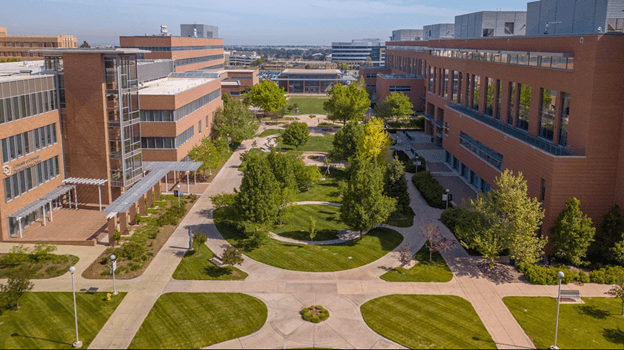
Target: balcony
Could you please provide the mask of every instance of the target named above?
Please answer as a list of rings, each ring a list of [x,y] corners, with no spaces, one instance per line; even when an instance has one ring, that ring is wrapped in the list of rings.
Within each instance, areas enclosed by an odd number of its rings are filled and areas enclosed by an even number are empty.
[[[433,115],[429,115],[425,114],[423,116],[430,121],[435,125],[440,128],[443,128],[443,122],[435,120],[434,116]]]
[[[585,149],[583,148],[564,147],[555,145],[543,139],[532,136],[509,125],[501,123],[501,122],[490,117],[479,114],[478,112],[453,103],[445,106],[457,112],[472,118],[498,130],[534,147],[538,148],[554,156],[585,156]]]

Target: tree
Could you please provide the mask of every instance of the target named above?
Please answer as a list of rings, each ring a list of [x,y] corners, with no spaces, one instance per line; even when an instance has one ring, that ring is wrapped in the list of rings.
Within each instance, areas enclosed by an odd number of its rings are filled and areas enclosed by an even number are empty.
[[[3,309],[10,309],[14,308],[19,309],[19,300],[23,294],[33,289],[34,284],[29,280],[33,273],[32,269],[26,270],[21,269],[19,272],[11,274],[8,279],[6,285],[0,285],[0,314]]]
[[[227,93],[223,93],[222,96],[223,103],[224,107],[227,106],[231,99],[229,94]]]
[[[363,89],[359,89],[356,84],[352,84],[347,87],[340,84],[336,84],[328,91],[332,98],[324,102],[323,107],[329,114],[328,119],[342,121],[345,126],[347,121],[357,120],[360,118],[367,112],[370,105],[369,94]]]
[[[284,143],[292,146],[298,149],[301,146],[306,144],[308,140],[309,136],[309,129],[307,124],[302,122],[292,122],[284,132],[282,136]]]
[[[197,244],[198,246],[198,256],[201,256],[201,249],[200,247],[207,242],[207,236],[206,236],[202,233],[198,231],[199,232],[195,232],[192,237],[193,238],[193,242]]]
[[[91,47],[86,40],[80,45],[80,48],[91,48]]]
[[[605,215],[601,224],[598,228],[594,237],[595,241],[591,245],[590,251],[593,251],[594,255],[603,261],[606,259],[624,262],[624,259],[618,259],[619,254],[618,253],[620,250],[616,248],[616,243],[624,241],[624,219],[622,216],[620,208],[618,205],[614,205]]]
[[[310,64],[306,64],[305,67],[305,69],[311,69],[311,68]]]
[[[427,247],[430,253],[430,262],[432,261],[432,257],[434,252],[441,253],[453,249],[455,246],[455,242],[446,238],[442,236],[440,228],[432,222],[421,225],[421,229],[427,241],[426,242]]]
[[[374,118],[365,126],[363,134],[358,138],[358,152],[364,159],[373,160],[380,164],[384,162],[389,148],[391,144],[391,140],[388,135],[388,134],[384,129],[384,124],[382,119]]]
[[[413,105],[410,101],[408,96],[401,92],[393,92],[382,101],[383,102],[378,102],[375,107],[375,113],[376,117],[384,119],[389,119],[394,117],[401,118],[410,117],[413,113]]]
[[[373,62],[371,57],[369,56],[368,55],[365,59],[365,65],[368,66],[373,66]]]
[[[352,165],[352,169],[350,178],[347,183],[343,183],[342,187],[343,201],[340,210],[341,219],[351,228],[360,232],[360,238],[362,238],[363,231],[367,230],[385,221],[395,209],[396,200],[383,194],[383,175],[382,168],[374,162],[358,157],[356,164]]]
[[[218,138],[226,138],[228,134],[233,141],[241,142],[246,139],[252,138],[259,126],[254,115],[244,103],[238,99],[230,99],[223,109],[219,108],[215,113],[214,128],[214,135]]]
[[[357,88],[362,89],[366,89],[366,83],[364,77],[365,76],[360,75],[355,83],[353,83]]]
[[[279,225],[282,225],[283,220],[288,217],[292,209],[291,203],[297,189],[297,184],[294,171],[294,159],[283,153],[278,153],[273,148],[271,152],[267,157],[273,174],[280,185],[280,190],[278,194],[278,211],[277,216],[279,221]]]
[[[293,153],[289,156],[295,157],[297,161],[293,163],[295,177],[299,191],[305,191],[310,188],[311,185],[320,182],[321,176],[316,166],[309,166],[305,164],[299,155]]]
[[[222,255],[221,259],[224,265],[229,266],[231,270],[232,269],[234,265],[240,265],[243,263],[244,259],[242,256],[242,252],[239,250],[230,245],[227,245],[222,254]]]
[[[413,255],[410,249],[410,242],[406,242],[400,245],[398,252],[399,252],[399,261],[403,267],[404,266],[412,260]]]
[[[212,140],[209,138],[203,138],[199,144],[194,146],[189,152],[189,156],[193,161],[202,162],[202,164],[198,170],[204,174],[207,172],[218,169],[223,159],[229,155],[230,151],[226,139]]]
[[[360,137],[364,131],[364,126],[359,124],[355,121],[351,121],[342,128],[337,131],[334,136],[333,147],[329,155],[330,158],[335,161],[346,161],[350,157],[357,155],[357,144]]]
[[[251,235],[250,230],[262,231],[264,227],[269,227],[276,222],[280,203],[280,184],[276,179],[272,171],[268,160],[264,156],[256,154],[249,154],[239,193],[236,197],[236,207],[242,220],[248,222],[246,234]]]
[[[613,285],[613,286],[609,291],[605,292],[605,294],[610,295],[621,300],[622,304],[621,316],[624,316],[624,276],[619,276],[618,279],[617,283]]]
[[[592,241],[595,233],[595,228],[593,228],[591,219],[580,210],[580,200],[573,198],[567,201],[564,210],[560,213],[556,222],[550,229],[556,251],[555,255],[566,260],[575,266],[585,265],[584,257],[586,257],[587,249]]]
[[[311,215],[309,218],[309,234],[311,241],[314,241],[314,239],[316,235],[316,221]]]
[[[279,87],[276,83],[268,80],[264,80],[252,88],[248,95],[253,105],[263,108],[265,112],[276,112],[280,110],[285,106],[287,102],[284,89]]]
[[[531,264],[538,261],[547,242],[546,238],[537,237],[536,232],[539,228],[544,214],[541,205],[537,199],[529,197],[527,185],[520,172],[517,177],[507,168],[496,181],[497,189],[492,190],[486,194],[480,193],[477,198],[469,201],[469,206],[474,215],[469,215],[470,221],[463,225],[458,225],[457,229],[460,235],[468,238],[461,244],[468,248],[477,249],[484,257],[490,259],[492,264],[503,249],[509,248],[511,258]]]
[[[393,198],[397,200],[396,211],[400,213],[408,213],[410,209],[410,197],[408,191],[407,181],[405,177],[405,168],[402,162],[401,162],[395,157],[393,161],[388,164],[385,168],[384,175],[384,194],[389,197]]]

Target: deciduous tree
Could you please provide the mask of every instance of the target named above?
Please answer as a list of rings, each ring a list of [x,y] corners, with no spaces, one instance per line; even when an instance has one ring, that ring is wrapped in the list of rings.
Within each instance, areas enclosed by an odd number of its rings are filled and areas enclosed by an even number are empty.
[[[560,214],[554,226],[550,228],[550,231],[556,251],[555,255],[560,258],[564,259],[576,266],[586,265],[585,260],[587,249],[592,241],[595,233],[595,228],[593,228],[591,219],[580,210],[580,200],[573,198],[567,201],[564,209]]]
[[[429,250],[430,254],[430,263],[432,260],[432,256],[434,252],[441,253],[453,249],[455,246],[455,242],[446,238],[442,236],[440,228],[436,224],[429,222],[431,223],[424,223],[421,225],[421,229],[426,239],[426,245]]]
[[[236,248],[232,247],[231,245],[227,245],[222,254],[222,255],[221,259],[224,265],[228,266],[232,269],[234,265],[240,265],[243,263],[244,259],[242,256],[242,252]]]
[[[393,92],[382,101],[377,103],[375,107],[375,115],[377,118],[388,119],[396,117],[397,118],[403,118],[411,116],[413,113],[413,105],[410,101],[408,96],[401,92]]]
[[[254,115],[240,99],[230,99],[223,109],[217,109],[214,122],[214,136],[218,138],[226,138],[228,134],[233,141],[241,142],[241,141],[252,138],[258,128],[258,123]]]
[[[0,286],[0,315],[3,310],[15,308],[19,310],[19,300],[23,294],[31,290],[35,284],[30,281],[33,271],[31,270],[22,270],[17,273],[13,273],[8,279],[6,284]]]
[[[342,128],[337,131],[334,136],[333,147],[330,153],[330,158],[335,161],[345,161],[349,158],[356,155],[358,150],[357,147],[358,141],[364,130],[364,126],[355,121],[351,121]]]
[[[620,299],[622,303],[621,316],[624,316],[624,276],[620,276],[618,279],[617,283],[613,285],[611,289],[604,294],[606,294]]]
[[[622,245],[622,241],[624,240],[624,219],[622,216],[620,208],[618,205],[614,205],[605,215],[601,224],[597,229],[594,237],[595,241],[591,245],[589,250],[592,252],[595,257],[603,261],[606,260],[614,260],[624,264],[624,259],[619,259],[620,255],[624,258],[624,250],[617,249],[616,244]]]
[[[410,197],[408,191],[407,181],[405,177],[405,168],[402,162],[400,162],[395,156],[394,160],[386,165],[384,173],[384,194],[389,197],[397,199],[396,211],[402,213],[408,213],[410,209]]]
[[[274,113],[280,110],[285,106],[287,102],[284,89],[280,87],[274,82],[267,80],[265,80],[254,86],[248,94],[251,102],[254,106],[261,107],[266,112]]]
[[[346,87],[340,84],[336,84],[329,91],[331,98],[324,102],[323,106],[325,110],[329,112],[328,119],[333,120],[342,121],[345,126],[347,121],[355,121],[360,119],[368,109],[370,105],[369,94],[363,89],[359,89],[356,84],[352,84]]]
[[[306,144],[309,138],[309,129],[307,124],[302,122],[292,122],[284,132],[282,136],[284,143],[292,146],[297,149],[301,146]]]
[[[383,120],[374,117],[365,127],[362,135],[358,139],[358,154],[362,156],[362,158],[375,161],[379,164],[385,163],[385,158],[391,144],[391,140],[384,128]]]

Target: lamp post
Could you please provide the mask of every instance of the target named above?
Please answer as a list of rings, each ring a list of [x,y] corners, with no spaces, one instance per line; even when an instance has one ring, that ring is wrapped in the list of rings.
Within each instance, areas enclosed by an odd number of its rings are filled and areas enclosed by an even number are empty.
[[[448,209],[449,202],[449,198],[448,198],[450,190],[448,189],[445,190],[446,194],[446,209]]]
[[[552,349],[559,349],[557,346],[558,327],[559,315],[560,306],[561,292],[561,286],[562,280],[565,276],[563,272],[559,271],[557,274],[559,281],[558,293],[557,306],[556,327],[555,332],[554,345],[549,348]]]
[[[116,290],[115,269],[116,270],[117,265],[116,261],[116,257],[113,253],[110,258],[112,262],[111,268],[111,272],[113,280],[113,285],[114,289],[113,291],[113,295],[117,295],[118,293]]]
[[[177,185],[178,193],[178,207],[180,207],[180,188],[181,188],[180,184]]]
[[[74,265],[69,268],[69,272],[71,273],[72,280],[73,300],[74,306],[75,320],[76,342],[72,343],[74,348],[79,348],[82,346],[82,342],[79,339],[78,327],[77,310],[75,287],[74,274],[76,269]]]

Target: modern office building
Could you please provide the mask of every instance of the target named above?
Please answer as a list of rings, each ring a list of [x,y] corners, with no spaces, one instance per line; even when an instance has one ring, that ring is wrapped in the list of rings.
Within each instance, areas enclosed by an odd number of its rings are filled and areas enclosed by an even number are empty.
[[[285,69],[275,80],[279,86],[283,88],[287,93],[326,94],[335,84],[339,84],[348,85],[356,79],[353,77],[342,74],[340,70],[334,69]]]
[[[218,27],[209,25],[201,24],[180,24],[181,32],[181,37],[194,37],[215,39],[218,38]]]
[[[235,97],[239,97],[246,88],[256,85],[259,81],[257,69],[229,69],[220,74],[222,94],[228,93],[229,96]]]
[[[569,199],[576,196],[581,202],[581,209],[598,225],[605,214],[614,204],[624,205],[624,101],[620,97],[624,91],[621,75],[624,64],[624,35],[613,33],[596,33],[592,25],[587,32],[552,34],[529,37],[531,26],[527,24],[527,35],[487,38],[430,40],[421,42],[397,42],[387,47],[386,67],[366,84],[379,84],[380,78],[389,71],[393,74],[416,74],[425,87],[425,132],[445,149],[447,166],[456,171],[474,190],[488,192],[503,169],[521,172],[528,183],[529,194],[542,202],[546,214],[541,233],[546,234]],[[572,6],[581,2],[543,0],[540,7]],[[534,21],[530,8],[536,5],[530,2],[527,23]],[[605,23],[616,23],[621,13],[617,18],[605,17]],[[366,74],[375,74],[374,67],[365,67]],[[597,6],[607,13],[609,6]],[[581,28],[574,23],[571,28]]]
[[[458,39],[473,38],[499,37],[504,36],[525,35],[527,24],[527,12],[491,11],[484,11],[457,16],[455,17],[454,32],[454,38]]]
[[[59,35],[55,36],[51,35],[9,35],[5,27],[0,26],[0,59],[12,58],[16,58],[20,60],[41,60],[42,58],[38,53],[30,52],[34,48],[77,48],[77,37],[69,35]]]
[[[173,60],[175,72],[184,72],[209,69],[216,70],[224,68],[224,60],[223,39],[192,37],[181,37],[166,35],[155,35],[151,36],[120,36],[120,46],[123,48],[135,48],[148,51],[138,58],[153,59],[166,59]]]
[[[401,29],[392,31],[392,36],[390,37],[390,41],[414,41],[423,40],[423,36],[424,32],[423,29]]]
[[[454,37],[455,23],[441,23],[439,24],[428,25],[423,27],[423,40],[443,39],[452,38]]]
[[[241,52],[231,51],[227,57],[226,65],[231,66],[251,66],[255,62],[261,59],[262,57],[257,55],[255,51],[247,52]]]
[[[359,67],[360,64],[365,63],[368,56],[372,60],[372,64],[376,66],[383,66],[385,61],[385,42],[381,41],[381,39],[363,39],[359,40],[353,40],[350,42],[332,42],[332,62],[341,63],[345,63]]]

